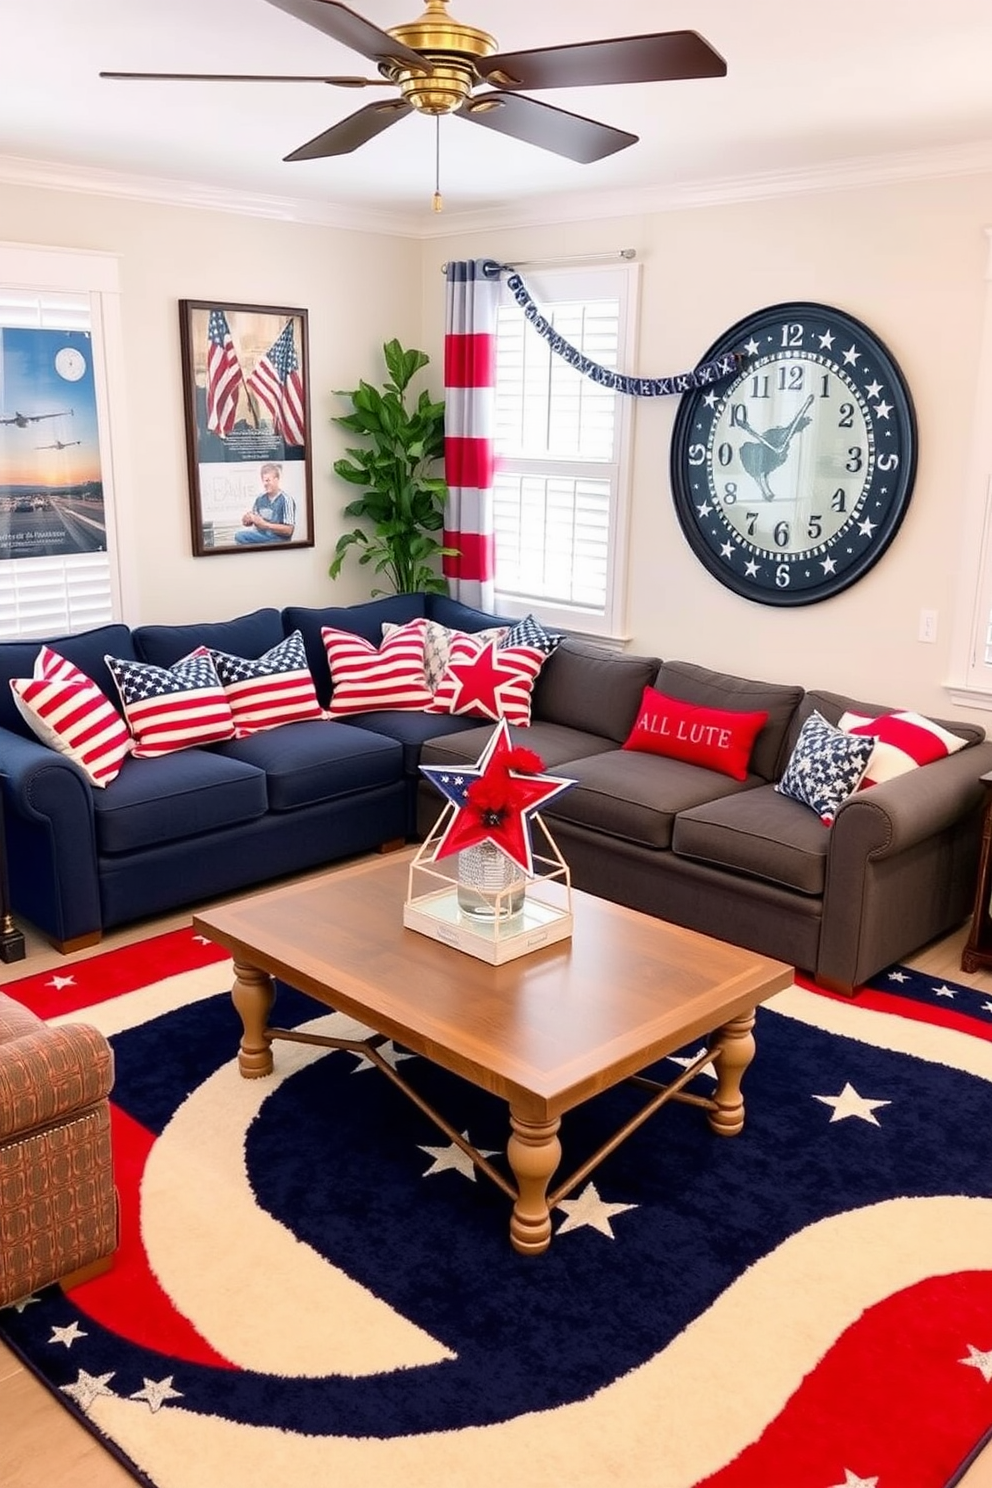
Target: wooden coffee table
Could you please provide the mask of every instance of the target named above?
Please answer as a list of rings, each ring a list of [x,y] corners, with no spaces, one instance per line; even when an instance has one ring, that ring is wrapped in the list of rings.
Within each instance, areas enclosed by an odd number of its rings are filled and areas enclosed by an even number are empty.
[[[243,1025],[238,1065],[244,1078],[266,1077],[273,1069],[272,1042],[287,1039],[360,1051],[408,1095],[513,1201],[509,1239],[524,1254],[543,1253],[552,1238],[551,1211],[627,1136],[670,1099],[701,1106],[714,1133],[732,1137],[744,1126],[741,1079],[754,1054],[754,1008],[793,982],[792,967],[573,889],[573,937],[497,967],[490,965],[402,925],[410,854],[364,862],[304,883],[275,889],[193,916],[194,928],[230,950],[234,960],[233,1001]],[[512,1183],[400,1077],[377,1050],[390,1039],[508,1101],[510,1132],[507,1151]],[[631,1078],[646,1092],[643,1107],[579,1169],[548,1192],[561,1155],[558,1133],[563,1114],[611,1086]],[[275,976],[329,1007],[352,1016],[374,1031],[365,1040],[340,1039],[269,1027]],[[660,1058],[701,1037],[707,1048],[670,1085],[647,1079],[640,1073]],[[685,1091],[683,1087],[711,1060],[718,1078],[712,1099]]]

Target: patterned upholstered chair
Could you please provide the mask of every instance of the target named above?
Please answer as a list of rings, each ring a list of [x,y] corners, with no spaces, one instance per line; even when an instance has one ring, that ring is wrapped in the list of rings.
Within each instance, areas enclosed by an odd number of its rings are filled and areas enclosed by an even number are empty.
[[[51,1283],[76,1284],[108,1268],[117,1244],[118,1214],[111,1155],[109,1093],[113,1083],[113,1053],[100,1031],[83,1023],[49,1027],[22,1006],[0,993],[0,1307],[6,1306]]]

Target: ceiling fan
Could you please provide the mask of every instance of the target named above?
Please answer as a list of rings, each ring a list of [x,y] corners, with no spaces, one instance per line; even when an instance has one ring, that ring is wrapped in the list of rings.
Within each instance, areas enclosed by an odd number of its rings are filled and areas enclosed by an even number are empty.
[[[373,102],[326,130],[285,157],[288,162],[351,153],[414,110],[437,117],[448,114],[513,137],[583,164],[596,161],[636,143],[638,136],[530,98],[517,90],[618,84],[725,76],[726,63],[697,32],[684,30],[501,53],[494,37],[447,14],[448,0],[426,0],[426,10],[417,20],[383,30],[336,0],[266,0],[273,5],[349,47],[376,64],[380,77],[101,72],[101,78],[211,81],[318,82],[344,88],[396,87],[400,97]]]

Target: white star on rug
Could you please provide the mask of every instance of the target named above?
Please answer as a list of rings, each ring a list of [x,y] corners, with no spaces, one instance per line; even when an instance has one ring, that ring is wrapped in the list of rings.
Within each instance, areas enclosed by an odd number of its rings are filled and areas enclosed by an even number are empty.
[[[670,1060],[686,1069],[706,1051],[704,1046],[690,1056],[667,1056]],[[714,1080],[718,1078],[713,1062],[709,1062],[699,1069],[696,1074],[703,1074]]]
[[[99,1396],[113,1397],[116,1393],[106,1387],[115,1374],[115,1370],[100,1376],[94,1376],[81,1369],[75,1384],[60,1386],[61,1390],[75,1400],[82,1410],[87,1411],[94,1400]]]
[[[23,1313],[26,1307],[40,1300],[36,1295],[31,1295],[12,1304],[13,1310],[19,1314]]]
[[[423,1178],[447,1170],[460,1172],[474,1182],[476,1181],[476,1167],[468,1153],[453,1142],[448,1147],[436,1147],[421,1144],[418,1149],[433,1157],[433,1165],[422,1174]],[[493,1150],[478,1149],[481,1155],[487,1158],[498,1154]],[[469,1141],[467,1130],[462,1133],[463,1139]]]
[[[958,1361],[960,1363],[978,1369],[986,1383],[992,1383],[992,1349],[985,1351],[981,1351],[968,1343],[969,1357]]]
[[[992,1013],[992,1001],[987,1003],[983,1004],[983,1010]]]
[[[888,974],[888,979],[900,983],[906,982],[909,978],[907,973],[900,971],[893,971]]]
[[[834,1108],[829,1122],[833,1123],[851,1117],[856,1117],[876,1126],[880,1125],[873,1113],[875,1109],[886,1106],[892,1102],[885,1100],[874,1100],[863,1097],[848,1083],[846,1083],[840,1095],[833,1097],[815,1095],[811,1097]]]
[[[211,944],[210,938],[200,934],[196,934],[191,937],[195,943],[203,944],[204,945]]]
[[[143,1389],[133,1393],[129,1398],[133,1400],[142,1400],[146,1401],[152,1413],[156,1413],[166,1400],[183,1398],[182,1392],[175,1391],[172,1387],[173,1376],[171,1375],[160,1381],[151,1381],[147,1377],[143,1377]]]
[[[396,1070],[398,1062],[415,1057],[412,1053],[399,1050],[390,1039],[378,1046],[377,1052],[380,1056],[392,1069]],[[352,1071],[354,1073],[375,1068],[375,1064],[368,1057],[363,1055]]]
[[[879,1480],[877,1476],[869,1478],[862,1478],[849,1469],[845,1469],[845,1478],[842,1484],[833,1485],[833,1488],[877,1488]]]
[[[58,975],[55,975],[44,985],[52,987],[56,990],[61,990],[67,986],[71,986],[75,984],[75,978],[72,976],[63,977]]]
[[[950,988],[944,983],[939,987],[935,987],[931,989],[936,996],[953,999],[956,995],[956,991]]]
[[[561,1200],[557,1207],[566,1211],[567,1217],[557,1231],[557,1235],[586,1226],[592,1227],[608,1238],[616,1239],[610,1222],[613,1216],[640,1206],[623,1203],[610,1203],[601,1199],[594,1183],[589,1182],[578,1198]]]
[[[74,1321],[65,1327],[53,1327],[49,1343],[62,1343],[68,1350],[74,1342],[78,1339],[88,1337],[87,1333],[80,1328],[78,1322]]]

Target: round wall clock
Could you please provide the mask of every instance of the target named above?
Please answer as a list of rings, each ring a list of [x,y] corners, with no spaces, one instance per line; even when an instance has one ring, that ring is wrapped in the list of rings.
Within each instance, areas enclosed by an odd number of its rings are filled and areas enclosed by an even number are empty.
[[[891,543],[909,503],[916,469],[916,425],[910,394],[897,364],[876,336],[861,322],[839,310],[815,303],[791,302],[768,307],[739,321],[704,354],[707,361],[733,350],[740,358],[738,370],[723,382],[688,392],[680,402],[673,433],[670,474],[678,519],[694,553],[719,581],[738,594],[764,604],[790,606],[814,603],[842,591],[863,576]]]

